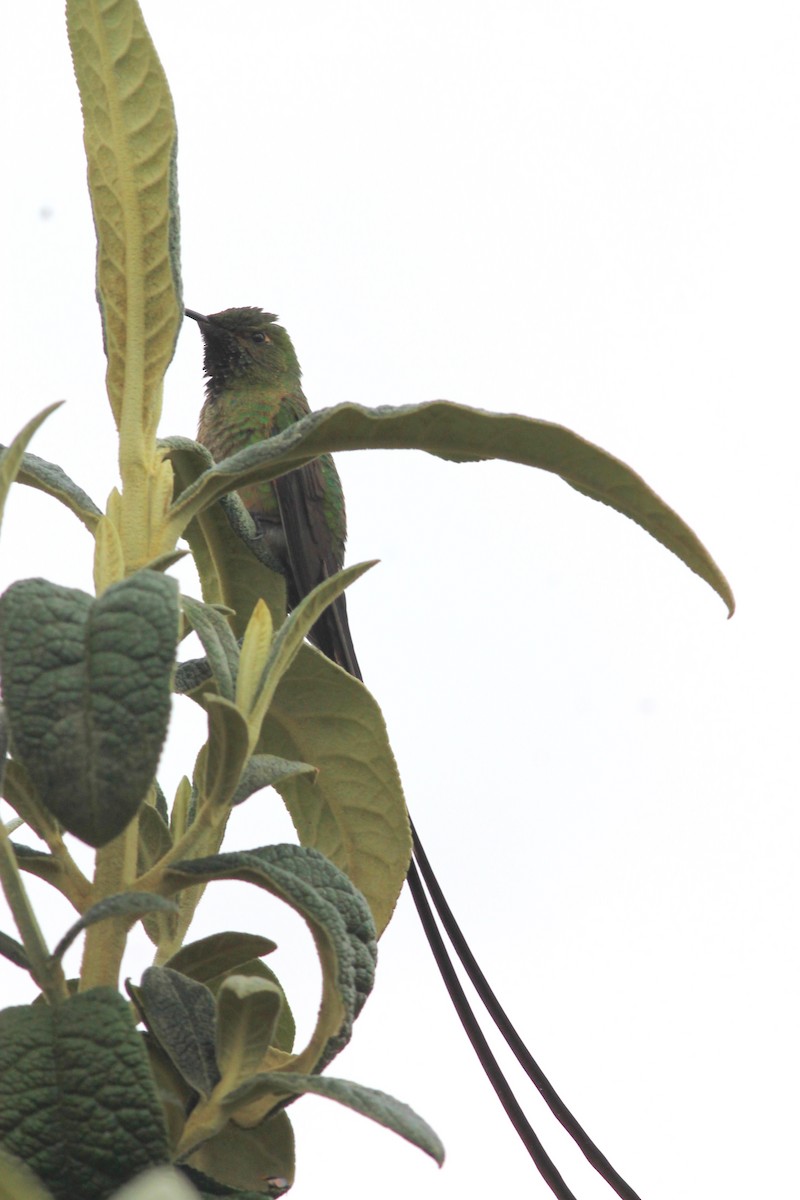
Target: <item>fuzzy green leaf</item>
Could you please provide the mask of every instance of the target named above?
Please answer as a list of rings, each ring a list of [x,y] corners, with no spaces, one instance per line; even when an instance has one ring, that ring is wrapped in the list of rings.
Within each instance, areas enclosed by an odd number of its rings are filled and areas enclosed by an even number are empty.
[[[17,477],[17,482],[36,489],[57,499],[75,515],[90,532],[94,531],[103,513],[91,498],[57,465],[30,453],[24,453]]]
[[[438,1137],[428,1124],[405,1104],[379,1091],[345,1080],[316,1075],[302,1075],[294,1073],[272,1072],[255,1077],[226,1099],[232,1109],[244,1100],[251,1099],[260,1094],[280,1093],[297,1096],[310,1093],[329,1098],[373,1120],[398,1134],[427,1153],[441,1165],[444,1159],[444,1149]]]
[[[299,776],[308,777],[311,783],[317,778],[318,772],[317,768],[307,763],[295,762],[269,754],[259,754],[251,757],[244,770],[232,801],[232,807],[242,803],[258,790],[269,787],[279,788],[280,785]]]
[[[587,496],[605,503],[633,520],[674,553],[718,593],[732,614],[735,602],[728,582],[698,538],[674,511],[625,463],[562,426],[513,414],[497,414],[444,401],[411,406],[367,408],[349,402],[309,414],[281,434],[248,447],[214,466],[188,486],[173,506],[172,515],[178,530],[221,495],[254,482],[275,478],[327,452],[364,449],[418,449],[454,462],[502,459],[550,471]]]
[[[92,906],[74,923],[60,940],[52,954],[53,960],[58,961],[82,931],[92,925],[109,918],[126,917],[128,924],[132,924],[145,914],[157,911],[177,912],[177,906],[172,902],[158,895],[141,892],[127,892],[108,897]]]
[[[114,989],[99,988],[77,995],[56,1006],[42,1005],[16,1007],[0,1012],[0,1147],[24,1160],[58,1200],[105,1200],[113,1190],[147,1167],[169,1161],[166,1133],[141,1037],[135,1030],[128,1005]]]
[[[19,869],[45,881],[58,890],[67,895],[69,891],[69,885],[64,868],[59,860],[49,853],[14,842],[11,842]]]
[[[0,601],[0,658],[14,753],[23,762],[45,806],[67,830],[97,848],[122,832],[142,803],[155,773],[169,718],[171,677],[178,627],[177,582],[156,572],[142,571],[111,587],[96,601],[81,591],[60,587],[43,580],[26,580],[12,585]]]
[[[97,239],[97,292],[103,319],[105,349],[108,360],[107,389],[117,426],[131,436],[154,436],[159,420],[163,376],[172,357],[182,318],[178,256],[178,217],[176,191],[176,128],[171,98],[165,76],[137,4],[108,0],[67,0],[67,26],[82,105],[89,185]]]
[[[239,649],[232,631],[226,617],[214,607],[200,602],[184,595],[181,602],[184,613],[188,621],[197,634],[208,659],[220,696],[232,701],[235,695],[239,656]]]

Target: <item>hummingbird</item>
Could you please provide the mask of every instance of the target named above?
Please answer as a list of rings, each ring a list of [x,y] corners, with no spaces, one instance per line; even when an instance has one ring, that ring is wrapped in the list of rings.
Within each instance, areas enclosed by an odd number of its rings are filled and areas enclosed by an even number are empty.
[[[198,323],[204,344],[205,399],[200,416],[198,439],[218,461],[251,444],[278,434],[311,411],[301,385],[301,370],[291,339],[275,315],[252,306],[206,315],[187,309],[185,314]],[[247,485],[238,492],[256,527],[256,549],[277,566],[286,579],[289,608],[296,606],[314,587],[343,568],[346,533],[346,509],[340,477],[331,456],[326,454],[272,481]],[[310,631],[310,640],[329,658],[358,679],[362,679],[350,632],[345,597],[342,593],[323,613]]]
[[[290,337],[275,315],[253,306],[206,315],[186,308],[186,315],[198,323],[203,340],[206,390],[197,437],[217,461],[283,431],[311,411],[301,386],[301,369]],[[533,1161],[557,1196],[575,1200],[527,1121],[482,1032],[444,944],[430,902],[484,1005],[525,1071],[598,1172],[624,1200],[640,1200],[601,1153],[562,1102],[516,1032],[479,967],[447,903],[412,821],[413,854],[406,877],[420,920],[457,1013],[484,1070]],[[341,481],[330,454],[321,457],[272,481],[248,485],[238,491],[254,522],[257,553],[263,559],[275,564],[286,578],[288,606],[295,606],[319,583],[342,568],[346,536],[346,511]],[[308,637],[328,657],[356,678],[362,679],[349,628],[344,593],[325,609]]]

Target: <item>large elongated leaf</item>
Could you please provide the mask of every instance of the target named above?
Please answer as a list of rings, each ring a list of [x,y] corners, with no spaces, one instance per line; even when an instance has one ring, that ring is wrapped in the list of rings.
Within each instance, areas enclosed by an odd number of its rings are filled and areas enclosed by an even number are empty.
[[[69,831],[94,846],[104,845],[124,829],[142,802],[155,773],[169,718],[171,674],[178,628],[177,582],[156,572],[142,571],[109,588],[97,601],[79,590],[60,587],[40,579],[15,583],[0,600],[0,656],[13,749],[27,769],[43,803]]]
[[[141,1037],[135,1030],[127,1004],[114,989],[101,988],[82,993],[56,1006],[40,1005],[10,1008],[0,1013],[0,1147],[24,1159],[58,1200],[104,1200],[115,1188],[149,1166],[169,1161],[166,1133]]]
[[[311,413],[276,437],[250,446],[216,465],[187,488],[174,505],[172,518],[178,532],[211,502],[223,494],[252,482],[274,478],[326,452],[361,449],[419,449],[451,461],[476,461],[498,458],[554,472],[577,490],[616,509],[633,520],[674,553],[718,593],[732,613],[735,601],[726,579],[696,535],[674,511],[624,462],[560,425],[512,414],[496,414],[444,401],[412,406],[368,408],[348,403]]]
[[[367,899],[380,935],[390,919],[407,874],[411,851],[409,822],[401,783],[380,709],[368,689],[308,644],[303,646],[279,685],[263,725],[258,750],[311,763],[319,769],[316,778],[298,775],[274,782],[289,811],[302,844],[317,849],[344,871]]]
[[[154,437],[159,418],[163,375],[173,353],[181,319],[175,162],[177,130],[166,78],[135,0],[67,0],[67,25],[83,112],[89,186],[97,238],[97,289],[103,320],[109,398],[117,425],[135,443],[140,435]]]

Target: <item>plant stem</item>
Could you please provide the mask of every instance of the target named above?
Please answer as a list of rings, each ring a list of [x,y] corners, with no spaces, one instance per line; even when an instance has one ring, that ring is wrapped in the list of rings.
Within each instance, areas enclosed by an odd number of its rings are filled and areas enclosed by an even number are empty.
[[[4,827],[0,822],[0,877],[7,902],[12,913],[30,964],[31,975],[52,1005],[68,998],[66,983],[60,964],[55,962],[51,958],[35,915],[32,908],[18,868],[14,851]]]
[[[126,917],[116,917],[98,922],[87,929],[80,978],[80,991],[98,986],[118,987],[120,969],[130,923]],[[133,820],[119,837],[97,851],[91,898],[92,905],[112,895],[128,891],[135,878],[139,818]]]

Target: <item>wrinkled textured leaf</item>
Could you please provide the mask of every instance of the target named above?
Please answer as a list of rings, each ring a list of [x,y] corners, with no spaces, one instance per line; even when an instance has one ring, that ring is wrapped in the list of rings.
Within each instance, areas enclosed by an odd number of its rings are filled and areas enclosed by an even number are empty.
[[[368,900],[379,935],[387,925],[404,882],[411,853],[410,828],[400,779],[379,706],[366,688],[308,644],[303,646],[279,685],[263,726],[257,750],[315,764],[319,772],[314,780],[300,775],[274,783],[286,804],[302,844],[317,849],[343,870]]]
[[[379,1091],[345,1080],[316,1075],[311,1076],[280,1072],[272,1072],[257,1077],[240,1088],[238,1093],[229,1097],[228,1101],[232,1105],[262,1090],[269,1092],[283,1092],[288,1095],[316,1094],[336,1101],[373,1120],[398,1134],[430,1155],[441,1165],[444,1159],[444,1149],[438,1137],[428,1124],[407,1105]]]
[[[13,584],[0,601],[0,657],[14,754],[22,760],[44,804],[66,829],[97,848],[122,832],[142,803],[155,773],[169,718],[171,677],[178,627],[177,582],[153,571],[142,571],[111,587],[96,601],[83,592],[36,579]]]
[[[366,408],[349,402],[309,414],[281,434],[248,447],[216,465],[187,488],[174,504],[173,517],[179,529],[220,495],[247,484],[276,477],[326,452],[363,449],[418,449],[455,462],[503,459],[553,472],[577,490],[612,507],[632,519],[674,553],[718,593],[732,614],[734,602],[729,584],[699,539],[674,511],[626,464],[562,426],[513,414],[497,414],[444,401],[411,406]]]
[[[116,0],[67,0],[67,26],[82,105],[89,185],[97,240],[97,291],[103,319],[105,349],[108,360],[107,389],[117,426],[154,436],[159,421],[162,380],[174,350],[181,319],[175,158],[177,129],[166,79],[136,2],[121,4]]]
[[[128,1005],[114,989],[100,988],[79,994],[54,1007],[46,1005],[14,1007],[0,1013],[0,1145],[26,1162],[58,1200],[103,1200],[116,1188],[147,1167],[169,1161],[163,1120],[141,1038],[134,1028]]]
[[[171,1060],[184,1080],[196,1091],[204,1095],[210,1094],[219,1078],[215,1052],[215,1003],[209,989],[169,968],[151,967],[144,972],[141,983],[135,994],[148,1028]]]

